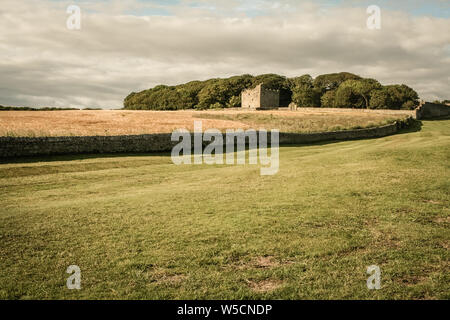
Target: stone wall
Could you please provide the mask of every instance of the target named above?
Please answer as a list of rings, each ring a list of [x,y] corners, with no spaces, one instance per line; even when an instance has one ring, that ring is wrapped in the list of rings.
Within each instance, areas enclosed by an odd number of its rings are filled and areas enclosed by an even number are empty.
[[[296,133],[280,133],[280,144],[301,144],[319,142],[323,141],[344,140],[364,139],[382,137],[394,134],[398,132],[404,125],[399,123],[391,124],[379,127],[365,129],[361,129],[340,131],[331,132],[311,133],[306,134]]]
[[[427,102],[422,102],[419,106],[419,107],[415,109],[416,116],[416,119],[430,119],[450,116],[450,106],[443,104],[438,104]]]
[[[132,135],[116,136],[79,136],[57,137],[0,137],[0,157],[11,157],[41,155],[72,154],[89,153],[107,153],[160,152],[170,150],[175,143],[170,142],[171,134],[165,134]]]
[[[254,109],[259,108],[260,104],[260,86],[255,87],[257,88],[251,89],[243,90],[241,94],[241,107],[245,109]]]
[[[415,110],[403,110],[381,109],[366,109],[344,108],[329,108],[299,107],[294,103],[287,108],[278,108],[281,110],[292,110],[302,112],[325,113],[354,113],[356,112],[380,114],[387,115],[391,115],[395,116],[398,115],[402,116],[403,115],[413,117],[415,117],[416,113]]]
[[[416,119],[428,119],[445,117],[450,116],[450,106],[443,104],[438,104],[426,102],[422,102],[415,110],[403,110],[381,109],[363,109],[341,108],[308,108],[298,107],[295,103],[291,103],[286,110],[305,112],[332,113],[355,112],[376,113],[388,115],[406,115],[412,117]]]
[[[280,103],[280,92],[277,90],[273,90],[265,88],[262,84],[260,91],[260,109],[271,109],[278,108]]]
[[[26,156],[68,154],[109,153],[137,153],[166,152],[171,150],[178,142],[171,142],[171,134],[165,134],[130,135],[126,136],[97,136],[45,137],[0,137],[0,158],[10,158]],[[280,144],[299,144],[312,143],[321,141],[340,140],[361,139],[381,137],[394,134],[402,128],[408,126],[416,120],[409,118],[408,119],[384,126],[366,129],[304,134],[296,133],[280,133]]]

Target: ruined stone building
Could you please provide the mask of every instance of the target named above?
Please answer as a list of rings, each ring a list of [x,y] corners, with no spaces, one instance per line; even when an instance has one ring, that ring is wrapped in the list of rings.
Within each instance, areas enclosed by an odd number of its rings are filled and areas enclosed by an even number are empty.
[[[260,84],[253,89],[249,89],[242,91],[241,98],[241,104],[242,108],[259,110],[262,109],[272,109],[280,107],[280,91],[267,88],[262,84]]]

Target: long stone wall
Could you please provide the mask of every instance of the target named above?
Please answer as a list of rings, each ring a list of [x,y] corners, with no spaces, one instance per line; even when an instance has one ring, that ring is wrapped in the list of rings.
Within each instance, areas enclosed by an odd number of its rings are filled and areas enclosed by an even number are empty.
[[[341,113],[368,113],[377,114],[390,115],[397,116],[397,115],[401,116],[405,116],[416,117],[416,110],[402,110],[380,109],[366,109],[344,108],[325,108],[303,107],[297,107],[296,111],[302,112],[323,113],[334,113],[332,114]],[[279,110],[288,110],[291,108],[279,108]]]
[[[0,137],[0,158],[10,158],[28,156],[46,155],[69,154],[108,153],[140,153],[163,152],[169,151],[179,142],[172,142],[170,133],[164,134],[131,135],[125,136],[81,136],[59,137]],[[299,133],[289,133],[279,132],[280,144],[302,144],[323,141],[361,139],[381,137],[394,134],[402,128],[408,126],[416,120],[409,118],[408,119],[391,124],[379,127],[364,129],[331,132],[303,134]]]
[[[117,136],[77,136],[55,137],[0,137],[0,157],[12,157],[42,155],[70,154],[91,153],[130,153],[161,152],[170,150],[176,143],[172,144],[171,139],[171,134],[168,133],[164,134],[129,135]]]
[[[450,106],[443,104],[439,104],[427,102],[423,102],[419,107],[415,109],[416,115],[416,119],[431,119],[445,117],[450,116]]]
[[[439,104],[427,102],[422,102],[416,109],[412,110],[401,110],[379,109],[363,109],[341,108],[299,108],[293,103],[287,108],[279,108],[279,110],[290,110],[304,112],[331,113],[342,113],[347,112],[352,113],[356,112],[373,113],[377,113],[387,115],[404,115],[412,117],[416,119],[433,119],[446,117],[450,116],[450,105],[443,104]]]
[[[319,142],[323,141],[344,140],[364,139],[382,137],[394,134],[399,130],[401,126],[396,123],[392,124],[379,127],[364,129],[351,130],[330,132],[312,133],[305,134],[297,133],[280,133],[280,144],[301,144]]]

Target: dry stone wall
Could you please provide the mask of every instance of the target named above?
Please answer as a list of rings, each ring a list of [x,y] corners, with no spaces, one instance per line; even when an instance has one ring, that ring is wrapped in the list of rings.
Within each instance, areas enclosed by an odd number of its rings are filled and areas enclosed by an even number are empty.
[[[169,152],[178,142],[171,142],[171,134],[165,134],[130,135],[124,136],[81,136],[59,137],[0,137],[0,158],[10,158],[28,156],[47,155],[70,154],[105,153],[136,153]],[[303,134],[297,133],[289,133],[279,132],[280,144],[301,144],[318,142],[322,141],[360,139],[373,138],[386,136],[394,134],[399,130],[409,125],[416,120],[409,118],[408,119],[391,124],[379,127],[364,129],[331,132]],[[194,141],[193,136],[190,141]]]
[[[450,116],[450,106],[443,104],[438,104],[427,102],[423,102],[419,107],[415,109],[416,116],[416,119],[430,119],[446,117]]]

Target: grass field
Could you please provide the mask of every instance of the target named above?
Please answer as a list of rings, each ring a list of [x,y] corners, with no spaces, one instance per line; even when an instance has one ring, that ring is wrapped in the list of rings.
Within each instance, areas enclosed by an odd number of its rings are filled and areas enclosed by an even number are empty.
[[[278,129],[285,132],[314,132],[363,128],[376,126],[394,122],[397,119],[404,118],[411,113],[407,111],[395,111],[371,110],[370,112],[354,109],[333,110],[331,113],[324,109],[317,108],[301,110],[295,112],[278,110],[264,111],[225,110],[203,111],[186,110],[182,111],[138,111],[116,110],[64,111],[0,111],[0,136],[33,136],[115,135],[161,133],[169,133],[177,129],[184,128],[192,131],[194,120],[202,121],[203,129],[214,128],[221,130],[242,128],[262,129]]]
[[[450,244],[450,158],[450,120],[423,122],[422,130],[376,139],[280,148],[280,170],[275,176],[261,176],[258,165],[227,166],[193,165],[174,166],[168,155],[143,155],[54,157],[0,164],[0,299],[84,299],[88,298],[165,299],[251,299],[255,298],[314,299],[360,298],[365,299],[423,299],[450,298],[449,248]],[[81,290],[67,290],[65,269],[74,263],[81,268]],[[381,290],[368,290],[366,268],[377,264],[381,269]]]

